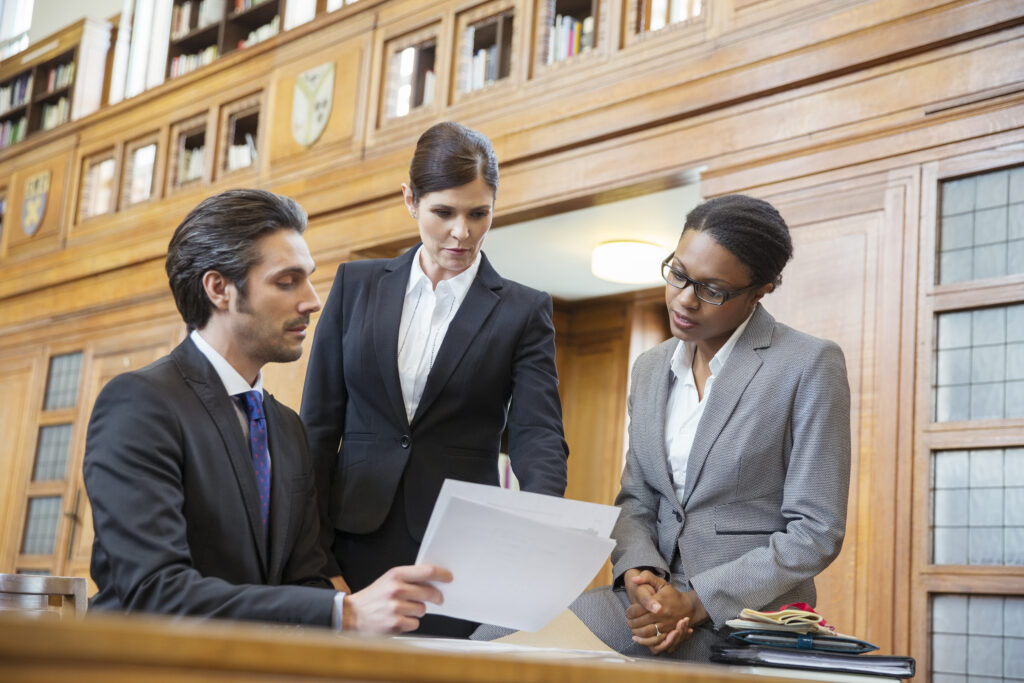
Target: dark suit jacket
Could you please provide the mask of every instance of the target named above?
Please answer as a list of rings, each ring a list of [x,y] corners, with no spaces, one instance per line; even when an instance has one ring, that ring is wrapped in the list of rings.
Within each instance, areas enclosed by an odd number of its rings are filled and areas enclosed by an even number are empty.
[[[269,543],[264,542],[256,482],[249,447],[231,400],[214,368],[188,338],[169,355],[140,370],[115,377],[98,396],[88,428],[84,466],[85,483],[92,506],[95,531],[91,571],[99,590],[92,602],[93,608],[298,623],[330,626],[334,595],[326,578],[319,573],[325,561],[318,543],[318,520],[314,500],[312,473],[303,426],[295,413],[264,393],[272,465]]]
[[[523,490],[560,496],[565,492],[568,449],[564,441],[557,384],[551,299],[547,294],[499,277],[484,255],[475,279],[447,331],[425,385],[423,396],[411,423],[407,418],[397,366],[397,339],[412,260],[416,247],[396,259],[349,262],[340,266],[316,329],[300,412],[308,430],[323,513],[323,543],[329,554],[333,528],[360,535],[377,530],[385,519],[403,475],[408,528],[415,539],[421,539],[444,478],[498,484],[497,461],[501,435],[508,419],[511,464]],[[332,556],[327,572],[338,569]]]

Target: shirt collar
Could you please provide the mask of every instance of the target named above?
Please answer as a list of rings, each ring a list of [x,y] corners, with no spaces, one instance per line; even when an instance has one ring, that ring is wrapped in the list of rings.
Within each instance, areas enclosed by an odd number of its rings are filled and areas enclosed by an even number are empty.
[[[212,365],[229,395],[233,396],[251,391],[263,392],[262,379],[262,370],[258,374],[255,384],[251,386],[202,336],[197,329],[190,332],[190,338],[199,350]]]
[[[464,299],[478,272],[481,262],[481,256],[482,252],[478,252],[474,261],[466,270],[451,278],[440,281],[437,286],[438,294],[448,290],[460,300]],[[430,289],[431,285],[430,281],[423,270],[420,262],[420,258],[423,246],[419,245],[413,259],[406,294],[413,292],[420,286],[424,286]]]
[[[695,342],[685,342],[680,339],[671,359],[671,369],[677,378],[681,378],[685,382],[692,377],[692,361],[694,356]],[[721,370],[746,328],[753,314],[752,313],[738,326],[711,360],[709,364],[712,377],[716,376]]]

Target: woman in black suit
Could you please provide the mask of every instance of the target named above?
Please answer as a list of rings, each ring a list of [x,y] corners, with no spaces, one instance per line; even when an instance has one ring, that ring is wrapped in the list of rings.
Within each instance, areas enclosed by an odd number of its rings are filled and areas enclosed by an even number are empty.
[[[523,490],[561,496],[565,490],[567,447],[564,441],[557,384],[551,298],[546,294],[500,277],[480,249],[491,225],[499,172],[493,149],[485,136],[451,121],[433,126],[420,137],[410,167],[410,182],[401,184],[405,204],[419,228],[421,243],[398,258],[342,263],[317,326],[304,389],[301,414],[308,431],[321,510],[321,540],[329,557],[327,572],[342,590],[359,590],[392,567],[413,563],[441,484],[447,478],[498,485],[497,459],[502,432],[508,426],[511,464]],[[419,632],[467,636],[476,624],[442,617],[426,617]]]

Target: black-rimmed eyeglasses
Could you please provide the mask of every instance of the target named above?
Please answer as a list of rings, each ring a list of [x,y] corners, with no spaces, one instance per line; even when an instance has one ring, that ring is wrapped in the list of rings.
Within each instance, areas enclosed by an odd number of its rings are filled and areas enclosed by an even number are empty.
[[[730,291],[723,290],[690,278],[672,264],[675,254],[671,254],[661,263],[661,272],[664,279],[668,284],[679,289],[684,289],[689,285],[693,286],[696,297],[702,301],[712,305],[719,306],[745,291],[757,286],[756,283],[742,288]]]

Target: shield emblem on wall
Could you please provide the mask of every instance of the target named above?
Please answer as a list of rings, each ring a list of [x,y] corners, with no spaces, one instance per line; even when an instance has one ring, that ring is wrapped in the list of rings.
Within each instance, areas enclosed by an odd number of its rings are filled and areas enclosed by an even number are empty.
[[[31,175],[26,179],[24,189],[24,198],[22,206],[22,227],[25,234],[30,237],[34,235],[40,226],[45,212],[51,175],[49,170]]]
[[[332,107],[335,64],[331,61],[298,74],[294,88],[291,128],[294,139],[300,144],[307,147],[313,144],[320,136],[325,128]]]

